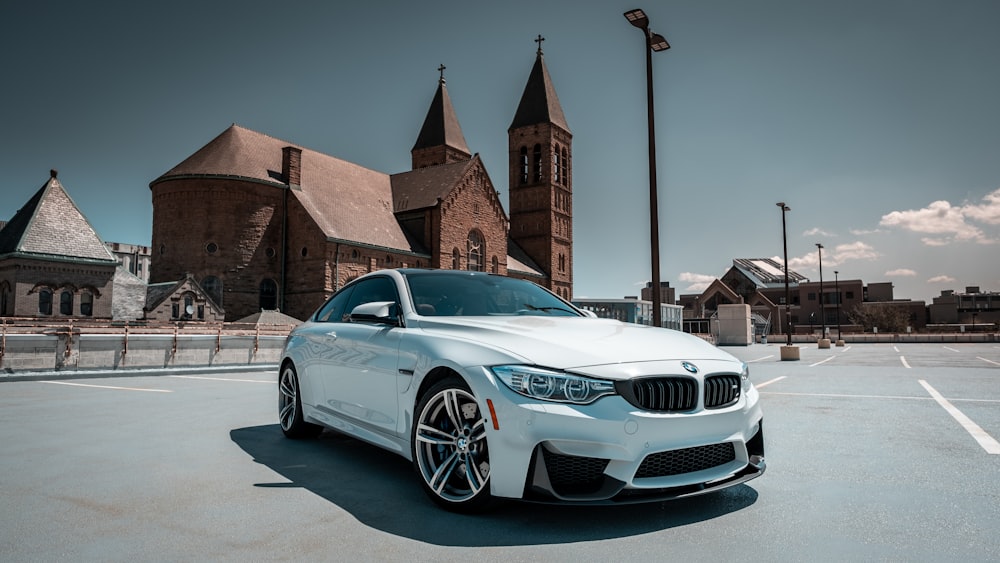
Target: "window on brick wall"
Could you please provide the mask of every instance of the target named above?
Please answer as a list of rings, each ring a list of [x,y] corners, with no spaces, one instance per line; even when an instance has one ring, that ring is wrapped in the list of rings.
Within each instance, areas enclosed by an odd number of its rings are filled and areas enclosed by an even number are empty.
[[[73,293],[68,290],[63,290],[60,295],[60,315],[69,316],[73,315]]]
[[[522,146],[519,150],[519,185],[523,185],[528,183],[529,175],[529,171],[528,150],[526,146]]]
[[[542,178],[542,150],[540,144],[535,144],[533,150],[533,182],[541,182]]]
[[[52,308],[53,294],[51,290],[47,289],[42,289],[39,293],[39,303],[38,312],[42,315],[52,315]]]
[[[452,255],[452,269],[457,270],[461,269],[460,266],[460,252],[458,248],[454,248]]]
[[[468,271],[485,271],[485,244],[482,234],[477,230],[471,230],[468,236]]]
[[[568,166],[568,151],[566,147],[562,147],[562,156],[561,161],[562,171],[561,176],[563,185],[569,185]]]
[[[93,295],[90,291],[85,291],[81,293],[80,300],[80,314],[83,316],[93,316]]]
[[[491,262],[491,272],[495,274],[499,274],[499,261],[497,256],[493,256]]]
[[[553,175],[553,181],[556,185],[561,183],[561,169],[562,171],[561,160],[560,148],[557,144],[554,148],[553,157],[553,167],[552,171]]]
[[[269,278],[261,281],[259,288],[259,306],[261,310],[273,310],[277,309],[277,285],[274,280]]]

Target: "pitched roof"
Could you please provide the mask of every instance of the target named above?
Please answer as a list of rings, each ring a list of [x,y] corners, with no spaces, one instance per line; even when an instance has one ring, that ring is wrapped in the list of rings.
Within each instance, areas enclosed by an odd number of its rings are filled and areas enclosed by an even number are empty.
[[[391,180],[392,193],[396,212],[411,211],[435,206],[451,192],[476,161],[478,157],[471,160],[431,166],[392,175]]]
[[[0,255],[9,254],[32,257],[57,258],[104,262],[111,264],[118,262],[103,243],[93,227],[75,204],[56,177],[53,170],[50,178],[0,231]]]
[[[439,81],[438,87],[418,136],[417,140],[412,150],[446,145],[470,154],[463,134],[442,77]]]
[[[303,323],[302,321],[283,313],[278,310],[264,310],[235,321],[237,323],[245,323],[263,326],[270,325],[289,326],[287,325],[296,326]]]
[[[758,287],[776,287],[784,284],[784,266],[773,259],[767,258],[733,259],[733,266]],[[807,281],[806,277],[789,269],[788,276],[789,284],[796,284],[803,281]]]
[[[508,246],[507,267],[508,271],[512,271],[544,278],[546,277],[543,271],[513,239],[508,238]]]
[[[393,196],[389,175],[379,172],[242,127],[234,124],[188,158],[152,182],[150,186],[174,178],[199,177],[225,177],[255,181],[287,188],[282,177],[282,149],[288,145],[302,150],[300,189],[291,189],[292,193],[328,238],[365,244],[383,248],[412,252],[419,252],[408,239],[393,215]]]
[[[558,126],[567,132],[570,131],[543,58],[541,51],[539,50],[533,67],[531,71],[510,129],[542,123],[551,123]]]

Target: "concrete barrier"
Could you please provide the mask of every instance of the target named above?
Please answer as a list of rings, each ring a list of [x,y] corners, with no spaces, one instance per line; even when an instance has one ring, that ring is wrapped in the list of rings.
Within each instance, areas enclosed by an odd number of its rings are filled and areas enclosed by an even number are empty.
[[[286,335],[269,335],[217,332],[213,334],[203,334],[182,332],[145,334],[125,333],[82,333],[71,331],[52,331],[43,333],[22,333],[4,334],[0,355],[0,379],[49,372],[82,376],[91,371],[103,372],[203,368],[237,368],[276,369]]]

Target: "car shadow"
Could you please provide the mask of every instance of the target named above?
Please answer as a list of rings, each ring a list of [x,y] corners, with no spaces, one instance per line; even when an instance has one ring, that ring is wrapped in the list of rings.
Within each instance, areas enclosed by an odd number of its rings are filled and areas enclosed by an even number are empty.
[[[559,506],[512,502],[501,503],[487,513],[473,516],[454,514],[437,507],[424,493],[409,462],[400,456],[334,432],[324,431],[317,440],[288,440],[277,424],[233,429],[230,434],[232,441],[252,457],[290,482],[258,483],[257,487],[304,488],[347,511],[364,524],[398,536],[442,546],[461,547],[516,546],[566,543],[626,537],[683,526],[711,519],[747,508],[756,502],[758,494],[753,488],[744,484],[706,495],[664,502],[618,506]],[[470,518],[480,525],[470,526]]]

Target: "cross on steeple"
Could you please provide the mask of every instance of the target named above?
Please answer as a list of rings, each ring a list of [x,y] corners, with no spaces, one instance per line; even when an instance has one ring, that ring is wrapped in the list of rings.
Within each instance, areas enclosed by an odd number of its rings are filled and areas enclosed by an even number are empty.
[[[443,77],[443,73],[446,68],[446,66],[442,64],[438,67],[437,71],[438,70],[440,74],[440,75],[439,81],[444,84],[445,80]]]
[[[542,42],[546,39],[539,34],[535,40],[534,41],[539,44],[538,45],[537,54],[541,55],[542,53]]]

